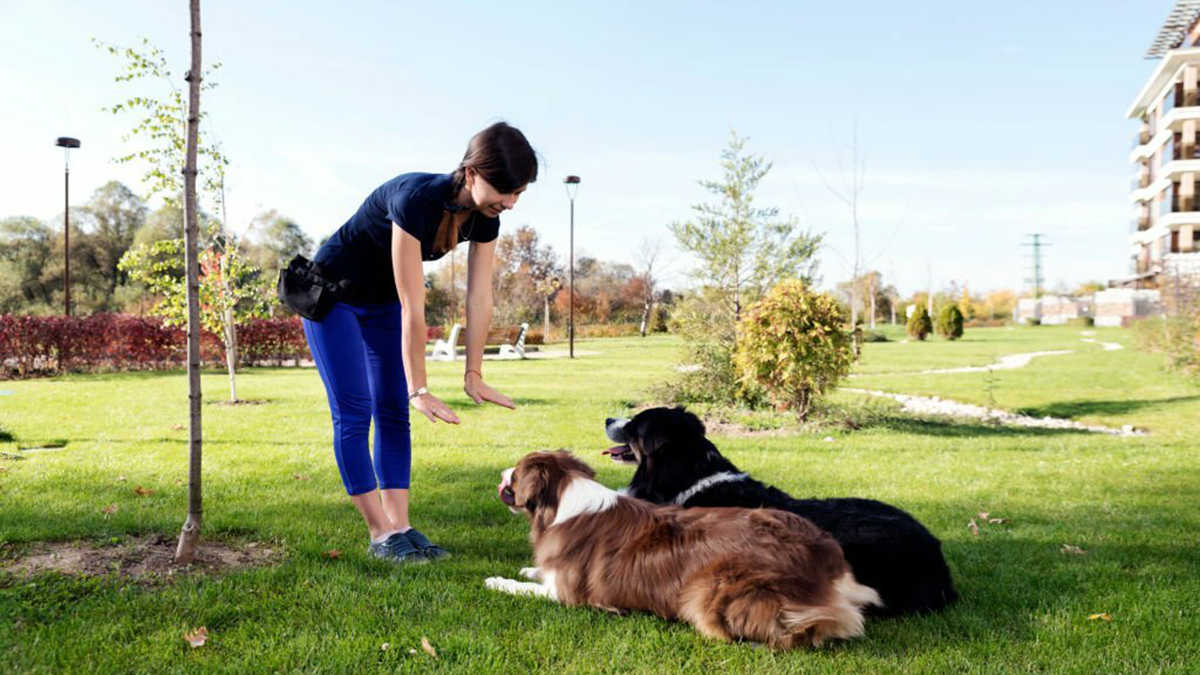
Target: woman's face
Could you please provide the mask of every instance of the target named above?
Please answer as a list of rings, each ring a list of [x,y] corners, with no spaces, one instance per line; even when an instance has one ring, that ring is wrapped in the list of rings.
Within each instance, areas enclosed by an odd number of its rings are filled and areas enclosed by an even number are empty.
[[[468,188],[475,208],[487,217],[497,217],[504,211],[512,209],[527,186],[522,186],[510,193],[501,193],[478,174],[472,170],[468,177]]]

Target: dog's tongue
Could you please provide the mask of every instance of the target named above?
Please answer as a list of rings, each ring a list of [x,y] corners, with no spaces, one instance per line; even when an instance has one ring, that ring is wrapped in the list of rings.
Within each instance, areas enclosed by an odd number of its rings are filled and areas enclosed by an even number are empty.
[[[620,445],[617,445],[603,451],[602,454],[608,455],[612,455],[617,456],[622,455],[630,451],[628,444],[624,444]]]

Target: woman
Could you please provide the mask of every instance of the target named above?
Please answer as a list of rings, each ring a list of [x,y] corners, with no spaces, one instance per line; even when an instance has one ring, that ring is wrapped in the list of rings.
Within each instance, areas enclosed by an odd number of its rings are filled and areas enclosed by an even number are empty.
[[[345,488],[367,525],[371,541],[368,553],[395,562],[419,562],[448,554],[410,525],[408,512],[411,447],[408,408],[410,404],[430,420],[458,424],[460,418],[426,388],[423,261],[437,260],[462,241],[469,241],[465,391],[477,404],[486,401],[513,409],[512,400],[483,383],[482,356],[492,310],[492,268],[500,214],[512,208],[529,183],[536,181],[538,160],[521,131],[501,122],[475,134],[459,167],[449,174],[406,173],[374,190],[354,215],[322,246],[315,257],[327,279],[350,281],[339,303],[320,321],[303,320],[305,334],[328,395],[333,423],[335,457]],[[374,457],[369,453],[367,436],[372,416],[375,421]]]

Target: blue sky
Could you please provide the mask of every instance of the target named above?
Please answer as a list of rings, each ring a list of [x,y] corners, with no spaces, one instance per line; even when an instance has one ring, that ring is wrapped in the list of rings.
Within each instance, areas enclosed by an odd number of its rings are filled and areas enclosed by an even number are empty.
[[[609,2],[584,4],[520,2],[240,2],[208,0],[202,4],[206,62],[222,61],[218,86],[203,101],[211,131],[231,156],[229,218],[235,228],[266,208],[279,209],[319,239],[338,227],[378,183],[405,171],[448,171],[456,165],[471,134],[499,118],[521,127],[544,159],[541,178],[504,220],[506,227],[531,224],[560,252],[566,253],[568,201],[560,179],[568,173],[583,176],[576,212],[576,251],[611,260],[628,260],[643,236],[671,239],[667,224],[690,216],[690,206],[709,197],[695,181],[719,176],[718,157],[732,129],[750,138],[749,148],[775,162],[757,197],[826,236],[820,271],[826,285],[847,278],[853,247],[848,212],[821,181],[840,184],[855,126],[865,163],[862,222],[865,258],[905,292],[956,281],[977,290],[1022,286],[1026,233],[1047,234],[1046,275],[1051,284],[1118,277],[1126,273],[1131,122],[1122,115],[1158,63],[1141,58],[1171,7],[1171,0],[956,2]],[[73,204],[114,177],[137,188],[138,170],[112,163],[133,120],[99,112],[135,89],[113,82],[119,62],[91,46],[90,37],[125,46],[146,36],[168,53],[181,79],[188,57],[186,0],[121,0],[104,3],[58,0],[0,0],[0,150],[0,216],[61,214],[62,153],[52,143],[59,134],[81,137],[84,147],[72,155]],[[690,261],[675,253],[669,279],[682,284]]]

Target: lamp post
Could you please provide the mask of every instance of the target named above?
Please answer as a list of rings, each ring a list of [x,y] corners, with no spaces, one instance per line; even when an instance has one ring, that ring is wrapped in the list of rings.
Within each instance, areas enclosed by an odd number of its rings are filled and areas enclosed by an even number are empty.
[[[581,180],[579,176],[569,175],[563,180],[570,200],[570,237],[569,288],[569,358],[574,358],[574,257],[573,251],[574,237],[574,202]]]
[[[79,148],[81,144],[78,139],[69,137],[57,137],[56,146],[64,148],[64,258],[65,262],[64,281],[64,316],[71,316],[70,271],[69,244],[69,151],[73,148]]]

